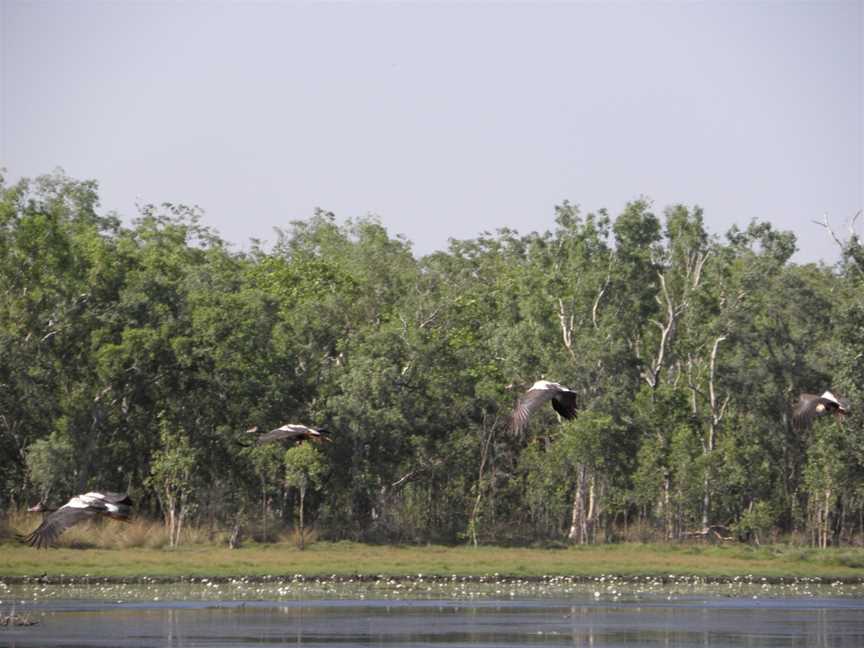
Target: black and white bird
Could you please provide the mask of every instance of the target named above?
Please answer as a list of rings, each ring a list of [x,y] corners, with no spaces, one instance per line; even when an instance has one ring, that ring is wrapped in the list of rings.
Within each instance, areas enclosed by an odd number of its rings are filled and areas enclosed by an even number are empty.
[[[577,412],[577,393],[573,390],[558,383],[541,380],[534,383],[519,399],[511,418],[512,431],[517,434],[521,434],[525,428],[531,415],[545,403],[550,400],[554,410],[561,416],[567,419],[573,419]]]
[[[325,441],[330,441],[329,433],[326,429],[320,428],[314,428],[300,424],[285,424],[280,427],[269,431],[258,436],[255,441],[258,445],[266,443],[284,440],[288,440],[293,442],[310,441],[318,442]],[[256,426],[246,431],[249,434],[257,433],[258,427]]]
[[[828,413],[833,413],[839,416],[849,414],[849,405],[847,401],[838,397],[830,391],[826,391],[821,395],[805,393],[800,394],[797,402],[793,405],[792,414],[793,425],[799,429],[806,429],[811,425],[814,419]]]
[[[127,522],[134,502],[127,494],[110,492],[88,492],[74,497],[58,509],[53,509],[46,506],[41,502],[27,510],[31,512],[48,512],[39,527],[22,540],[34,548],[48,548],[65,530],[83,520],[99,516],[103,516]]]

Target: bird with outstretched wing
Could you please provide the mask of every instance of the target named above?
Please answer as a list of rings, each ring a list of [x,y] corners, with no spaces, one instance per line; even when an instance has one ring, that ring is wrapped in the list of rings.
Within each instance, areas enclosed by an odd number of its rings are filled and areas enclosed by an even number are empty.
[[[556,382],[541,380],[534,383],[519,399],[511,417],[511,427],[515,434],[521,434],[525,429],[532,414],[547,402],[551,402],[553,409],[562,417],[568,419],[575,418],[577,411],[577,395],[575,391]]]
[[[260,435],[255,439],[255,443],[259,445],[266,443],[285,440],[294,442],[307,441],[321,442],[322,441],[330,441],[329,433],[326,429],[320,428],[315,428],[300,424],[285,424],[280,427],[269,431]],[[248,434],[255,434],[258,430],[257,426],[245,431]]]
[[[74,497],[58,509],[51,509],[40,503],[28,510],[32,512],[48,512],[39,527],[21,540],[35,548],[47,548],[67,529],[84,520],[99,516],[103,516],[124,521],[128,520],[134,502],[126,493],[101,492],[88,492]]]
[[[792,409],[792,417],[793,425],[798,429],[805,429],[811,426],[814,419],[825,414],[831,413],[842,416],[848,414],[849,410],[848,402],[829,391],[825,391],[822,395],[806,393],[800,394]]]

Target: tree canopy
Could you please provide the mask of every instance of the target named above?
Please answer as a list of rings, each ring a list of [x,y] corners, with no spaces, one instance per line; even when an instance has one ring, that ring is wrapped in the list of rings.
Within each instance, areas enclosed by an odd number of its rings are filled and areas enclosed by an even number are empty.
[[[10,184],[0,182],[0,509],[92,489],[129,490],[145,513],[164,516],[178,531],[185,519],[228,524],[241,513],[270,525],[292,524],[295,509],[325,537],[408,542],[605,542],[629,536],[674,539],[709,525],[725,525],[762,542],[777,534],[796,534],[820,545],[839,544],[864,533],[864,361],[864,254],[859,238],[836,239],[843,259],[835,266],[792,263],[796,236],[763,221],[719,235],[706,230],[702,209],[676,204],[657,214],[648,200],[633,201],[619,214],[585,213],[569,202],[557,207],[554,231],[524,234],[502,228],[419,259],[373,217],[344,221],[323,210],[280,231],[274,247],[237,251],[202,223],[199,210],[175,204],[145,205],[131,225],[98,211],[98,186],[56,174]],[[577,390],[580,413],[564,423],[548,408],[534,416],[526,439],[512,434],[507,420],[520,392],[542,377]],[[312,453],[273,446],[242,448],[236,442],[252,424],[268,430],[289,421],[327,428],[333,439]],[[788,411],[798,392],[841,393],[853,406],[845,421],[823,416],[808,430],[794,429]]]

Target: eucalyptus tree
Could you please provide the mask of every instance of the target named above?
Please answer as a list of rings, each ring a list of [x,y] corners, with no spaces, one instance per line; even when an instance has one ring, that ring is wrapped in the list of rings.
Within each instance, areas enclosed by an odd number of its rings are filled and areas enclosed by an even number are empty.
[[[474,481],[469,534],[475,538],[478,532],[502,539],[526,535],[526,527],[540,518],[528,515],[524,507],[525,463],[520,461],[521,442],[503,431],[508,428],[507,418],[518,395],[545,373],[556,370],[550,359],[560,344],[548,284],[553,278],[546,263],[550,235],[533,234],[521,237],[509,230],[501,230],[494,236],[487,234],[470,241],[452,241],[448,260],[450,283],[445,292],[445,327],[440,331],[447,341],[447,354],[455,358],[457,371],[450,374],[453,390],[464,395],[462,410],[469,418],[466,431],[470,430],[477,477]],[[531,429],[545,437],[545,416],[540,416],[541,423]]]
[[[864,533],[864,417],[862,413],[864,398],[864,272],[864,248],[856,229],[861,212],[850,219],[848,234],[843,236],[832,230],[826,216],[825,227],[838,245],[841,256],[831,282],[824,282],[821,286],[832,306],[831,328],[823,333],[819,350],[821,363],[830,368],[832,386],[852,404],[851,414],[841,419],[820,420],[808,436],[807,461],[804,470],[804,481],[809,493],[808,512],[811,524],[810,535],[816,545],[835,544],[849,540],[856,526],[859,533]]]
[[[210,485],[200,503],[203,512],[214,523],[237,517],[261,495],[266,519],[274,503],[277,511],[284,511],[284,495],[280,471],[262,472],[253,453],[239,452],[235,440],[240,430],[248,429],[253,423],[268,425],[299,412],[303,404],[304,392],[295,370],[296,344],[286,333],[278,295],[273,293],[266,282],[260,280],[265,256],[258,248],[247,254],[232,253],[219,239],[210,241],[200,262],[190,268],[184,283],[189,324],[187,331],[174,345],[177,360],[184,377],[185,414],[194,425],[193,439],[204,459],[201,469]],[[262,484],[259,478],[266,473],[272,477]]]
[[[122,281],[111,308],[112,314],[92,337],[94,344],[93,354],[100,383],[99,399],[106,409],[106,419],[111,423],[107,434],[125,459],[123,468],[131,487],[140,487],[150,474],[150,459],[160,446],[160,415],[172,428],[185,430],[193,447],[204,447],[202,431],[211,422],[204,418],[210,406],[201,400],[200,377],[196,370],[191,350],[194,344],[189,298],[190,280],[196,267],[205,263],[209,249],[216,241],[208,229],[197,224],[200,216],[196,209],[167,204],[161,206],[145,205],[132,229],[119,231],[115,245],[123,270]],[[146,509],[149,497],[141,499]]]
[[[734,403],[734,423],[749,423],[753,440],[759,442],[763,455],[772,457],[774,493],[770,496],[781,513],[777,521],[786,531],[801,528],[805,521],[807,495],[800,488],[806,453],[806,440],[792,426],[788,416],[790,404],[800,391],[813,391],[832,382],[824,351],[830,344],[832,305],[826,289],[833,282],[830,271],[820,266],[790,266],[787,261],[796,248],[792,233],[775,231],[768,223],[753,223],[743,233],[734,229],[729,234],[728,255],[732,256],[725,279],[736,294],[742,295],[739,305],[729,313],[729,324],[734,333],[723,360],[728,363],[722,375],[732,394],[746,394],[746,401]],[[741,506],[749,508],[749,502],[766,498],[764,484],[753,480],[738,506],[727,511],[731,518],[741,514]],[[748,455],[740,452],[728,459],[739,459]]]
[[[725,259],[716,238],[709,236],[704,226],[702,210],[697,207],[691,210],[679,205],[666,210],[665,234],[667,241],[665,259],[668,288],[667,297],[668,309],[667,322],[674,317],[675,347],[670,354],[669,385],[689,391],[690,419],[686,424],[680,420],[673,428],[669,449],[678,459],[671,461],[679,503],[677,533],[683,532],[681,514],[692,524],[696,523],[698,510],[702,529],[708,527],[712,513],[712,496],[716,488],[714,471],[718,438],[733,393],[723,385],[723,358],[732,332],[729,321],[730,313],[738,307],[743,296],[726,285],[723,278]],[[693,484],[701,482],[699,507],[694,507]]]
[[[327,469],[322,453],[307,441],[288,449],[284,454],[285,480],[288,486],[296,489],[299,495],[298,512],[298,545],[301,550],[305,548],[305,501],[307,492],[310,488],[316,490],[320,488]]]
[[[422,403],[432,434],[413,463],[416,467],[430,466],[422,471],[428,483],[430,476],[439,500],[435,507],[435,515],[450,537],[465,536],[476,543],[482,538],[505,538],[510,531],[513,488],[512,479],[513,439],[504,433],[512,396],[505,387],[513,380],[511,354],[502,336],[508,331],[509,322],[502,322],[502,300],[508,294],[504,288],[516,263],[515,255],[505,262],[507,242],[484,234],[479,239],[451,242],[449,253],[440,252],[422,259],[417,287],[402,306],[416,360],[411,369],[412,383],[430,396]],[[445,500],[456,514],[448,516],[442,505]]]
[[[557,209],[555,238],[550,248],[549,266],[554,271],[548,308],[558,334],[555,357],[557,372],[579,395],[581,413],[576,418],[585,417],[584,430],[597,431],[596,417],[606,417],[608,438],[616,441],[616,447],[606,446],[602,460],[586,450],[593,447],[584,443],[573,446],[575,450],[569,453],[571,506],[567,520],[568,536],[571,541],[593,542],[597,536],[593,530],[609,508],[609,519],[622,512],[626,515],[620,495],[628,486],[628,477],[637,453],[638,442],[633,433],[615,434],[624,431],[630,418],[629,400],[639,381],[639,365],[627,340],[634,332],[632,310],[641,299],[644,282],[631,282],[630,275],[636,265],[652,261],[638,249],[646,242],[640,236],[654,242],[652,215],[644,210],[645,204],[631,205],[613,222],[604,211],[583,216],[571,205],[566,203]],[[583,429],[583,424],[578,423],[566,429]]]
[[[49,497],[53,493],[59,493],[61,497],[66,493],[73,491],[76,486],[77,468],[75,462],[74,448],[67,434],[54,430],[51,434],[37,439],[26,448],[26,466],[29,479],[38,490],[39,494],[39,502],[47,502]]]
[[[101,425],[102,413],[91,355],[91,331],[109,310],[110,297],[115,286],[112,238],[118,227],[117,218],[97,216],[98,197],[96,183],[73,181],[60,172],[32,180],[22,180],[8,188],[0,176],[0,293],[0,381],[4,385],[0,392],[0,450],[3,454],[0,471],[5,482],[4,494],[20,497],[25,493],[23,468],[26,449],[43,435],[61,435],[73,447],[74,487],[81,487],[94,476],[90,456]]]
[[[806,462],[803,471],[803,485],[808,495],[807,524],[812,544],[821,548],[838,544],[844,524],[844,505],[848,506],[854,500],[853,495],[856,483],[860,489],[860,466],[853,458],[861,449],[857,435],[850,436],[837,420],[819,420],[808,432],[810,438],[807,449]]]
[[[338,225],[333,214],[319,211],[309,221],[292,223],[292,230],[283,232],[264,270],[270,276],[272,293],[278,296],[283,327],[295,344],[294,370],[295,397],[304,402],[306,418],[334,430],[333,441],[326,450],[342,468],[332,476],[338,484],[325,504],[324,519],[354,535],[364,532],[373,518],[379,515],[381,489],[396,479],[410,449],[409,440],[417,413],[429,409],[413,391],[404,387],[412,376],[412,356],[397,306],[416,281],[416,264],[407,241],[390,238],[377,221],[365,219]]]
[[[145,484],[154,490],[158,498],[168,532],[170,547],[179,546],[184,523],[197,504],[195,495],[198,478],[197,468],[202,458],[191,443],[189,435],[184,429],[174,427],[175,423],[164,416],[160,416],[158,421],[159,431],[159,445],[151,457],[149,476],[145,480]]]
[[[589,411],[564,425],[564,432],[560,441],[561,451],[575,474],[575,497],[572,509],[568,538],[572,541],[581,544],[597,542],[597,527],[607,500],[607,489],[612,484],[611,480],[599,479],[595,476],[615,472],[621,459],[617,454],[626,428],[617,424],[610,415]]]

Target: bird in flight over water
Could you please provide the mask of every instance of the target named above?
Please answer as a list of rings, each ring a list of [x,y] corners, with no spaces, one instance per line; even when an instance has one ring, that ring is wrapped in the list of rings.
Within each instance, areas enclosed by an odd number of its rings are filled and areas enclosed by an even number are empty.
[[[60,534],[70,527],[86,519],[102,516],[127,522],[134,502],[127,494],[110,492],[89,492],[72,497],[67,503],[57,509],[48,508],[41,502],[27,510],[31,512],[48,512],[41,525],[22,540],[31,546],[38,548],[46,548],[52,544]]]

